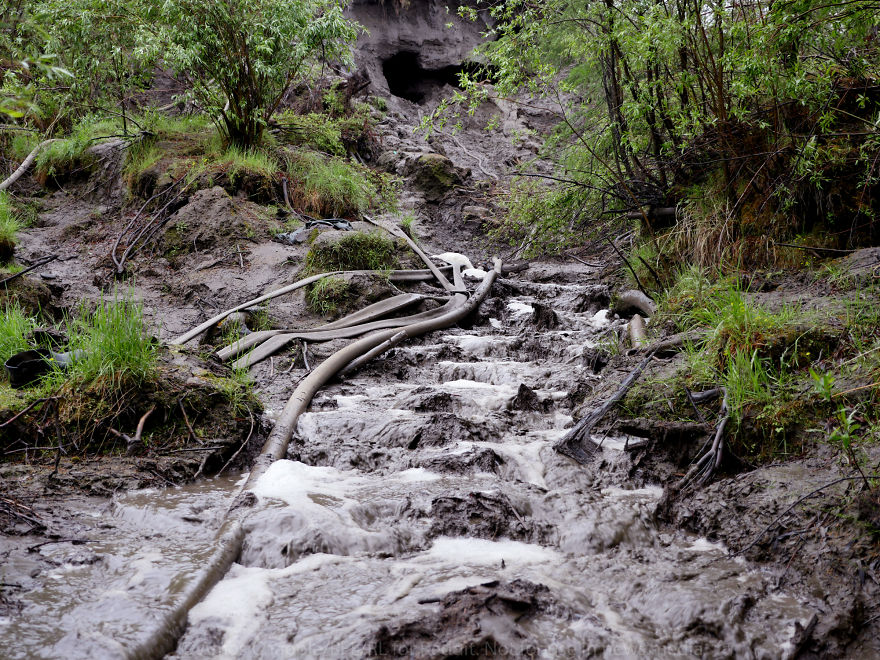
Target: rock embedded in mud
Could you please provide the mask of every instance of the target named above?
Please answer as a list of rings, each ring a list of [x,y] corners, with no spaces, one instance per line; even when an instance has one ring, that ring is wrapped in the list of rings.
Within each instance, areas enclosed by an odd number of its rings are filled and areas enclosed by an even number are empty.
[[[454,187],[463,183],[465,176],[465,172],[456,166],[448,157],[435,153],[422,153],[407,162],[404,169],[404,174],[410,177],[414,185],[423,192],[426,200],[430,202],[438,202]]]
[[[519,579],[508,582],[493,581],[446,594],[440,601],[440,611],[427,612],[418,619],[393,627],[383,626],[375,633],[373,645],[369,657],[383,658],[404,657],[437,658],[470,657],[538,657],[539,645],[531,638],[521,624],[523,620],[537,615],[570,616],[565,607],[559,606],[546,586]]]
[[[433,500],[430,515],[433,520],[429,533],[430,537],[445,536],[459,536],[495,539],[500,537],[527,542],[546,540],[553,533],[551,528],[526,518],[528,511],[521,511],[505,494],[490,492],[471,492],[466,497],[452,496],[439,497]]]

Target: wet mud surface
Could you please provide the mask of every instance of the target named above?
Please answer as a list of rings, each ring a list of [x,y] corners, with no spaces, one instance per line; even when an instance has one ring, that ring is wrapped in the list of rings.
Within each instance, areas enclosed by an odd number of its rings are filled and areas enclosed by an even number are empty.
[[[599,344],[624,324],[608,309],[619,286],[614,259],[599,255],[597,268],[562,260],[534,261],[528,270],[499,279],[482,308],[459,326],[399,347],[320,392],[300,422],[286,459],[277,462],[256,486],[257,505],[247,519],[244,549],[230,573],[194,608],[172,658],[401,657],[877,657],[877,540],[833,523],[828,507],[850,482],[822,491],[812,510],[797,509],[782,528],[771,524],[792,502],[844,474],[834,456],[815,455],[721,479],[686,497],[666,503],[662,487],[679,476],[704,439],[700,432],[672,437],[651,427],[652,451],[629,449],[643,440],[645,419],[600,429],[601,452],[590,466],[579,466],[552,449],[572,422],[615,390],[640,358],[603,352]],[[238,488],[238,476],[188,482],[205,466],[200,442],[131,457],[112,456],[77,462],[50,456],[0,467],[0,641],[11,658],[118,658],[155,630],[210,551],[214,535]],[[120,286],[132,288],[163,341],[186,331],[217,312],[298,279],[307,247],[273,241],[263,205],[214,185],[185,199],[156,241],[132,258]],[[444,92],[444,78],[433,75],[420,102],[395,97],[379,129],[382,145],[375,164],[404,178],[401,207],[416,213],[416,232],[429,253],[461,251],[478,264],[498,250],[482,238],[496,210],[492,192],[518,160],[533,157],[548,116],[503,108],[506,136],[527,135],[512,144],[482,131],[492,108],[482,108],[460,135],[414,136],[420,114]],[[23,233],[18,256],[25,264],[49,253],[60,257],[25,279],[36,302],[60,312],[84,298],[95,300],[115,282],[109,253],[129,214],[120,177],[119,145],[102,147],[102,160],[91,176],[41,196],[39,222]],[[253,433],[240,462],[246,464],[306,369],[344,345],[338,342],[294,346],[249,370],[265,411],[208,440],[224,447],[225,458]],[[389,90],[380,62],[408,48],[403,30],[375,37],[362,52],[377,91]],[[320,325],[301,292],[271,302],[267,317],[274,328]],[[175,357],[189,387],[203,388],[215,336]],[[418,177],[426,154],[450,159],[458,184],[441,191]],[[419,66],[434,72],[456,64],[428,48]],[[769,291],[783,302],[812,295],[809,284]],[[442,22],[433,7],[418,28],[437,33]],[[876,519],[877,504],[864,497],[861,522]],[[438,294],[428,283],[415,291]]]

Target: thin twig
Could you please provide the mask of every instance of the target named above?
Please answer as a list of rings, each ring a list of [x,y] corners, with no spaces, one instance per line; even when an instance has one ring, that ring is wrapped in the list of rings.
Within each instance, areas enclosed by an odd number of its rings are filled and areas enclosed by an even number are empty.
[[[606,237],[606,241],[610,244],[619,257],[623,260],[625,264],[632,274],[640,291],[645,294],[649,298],[651,298],[634,269],[630,263],[610,238]]]
[[[749,544],[732,554],[733,557],[744,553],[750,549],[771,529],[786,515],[798,505],[813,496],[830,487],[843,482],[856,480],[860,480],[864,477],[860,474],[859,476],[843,477],[827,483],[799,498],[788,507],[781,513],[769,524],[758,533],[758,534]],[[877,474],[867,477],[873,479],[880,478]]]
[[[191,438],[195,442],[202,444],[197,437],[191,425],[184,407],[183,404],[183,397],[178,402],[185,423]]]
[[[0,429],[12,423],[28,412],[40,403],[44,403],[59,398],[53,394],[52,396],[38,399],[33,402],[21,411],[8,420],[0,424]],[[58,391],[57,389],[55,395]]]
[[[57,255],[50,255],[38,261],[29,267],[10,276],[0,281],[0,284],[5,285],[14,280],[46,264],[58,258]]]
[[[241,444],[239,448],[221,468],[217,473],[217,476],[221,475],[226,468],[238,457],[242,450],[246,447],[250,440],[255,426],[254,416],[249,410],[248,412],[250,419],[250,430],[245,440]]]

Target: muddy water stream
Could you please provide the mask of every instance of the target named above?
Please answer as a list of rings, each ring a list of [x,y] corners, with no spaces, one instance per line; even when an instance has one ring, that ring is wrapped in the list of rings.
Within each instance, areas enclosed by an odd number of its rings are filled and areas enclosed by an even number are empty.
[[[591,468],[581,468],[554,452],[551,445],[571,422],[571,391],[603,379],[593,370],[590,350],[610,323],[595,287],[522,281],[504,285],[509,295],[489,302],[490,317],[471,328],[435,333],[418,345],[404,346],[355,377],[324,390],[301,421],[287,460],[277,461],[256,485],[257,505],[247,519],[245,548],[237,564],[192,612],[174,658],[344,658],[383,655],[409,657],[585,657],[781,657],[791,652],[796,623],[806,624],[815,610],[810,603],[774,588],[772,578],[706,540],[657,529],[653,514],[662,491],[654,486],[632,487],[622,438],[604,438],[601,456]],[[0,643],[5,657],[115,658],[153,629],[210,550],[214,533],[241,480],[229,478],[173,490],[129,493],[97,508],[87,502],[78,514],[91,529],[87,545],[52,544],[38,550],[57,564],[49,586],[29,593],[21,617],[0,622]]]

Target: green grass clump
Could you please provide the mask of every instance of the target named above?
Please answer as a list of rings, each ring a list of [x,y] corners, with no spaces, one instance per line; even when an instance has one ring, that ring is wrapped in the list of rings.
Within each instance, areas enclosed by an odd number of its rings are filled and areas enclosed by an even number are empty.
[[[266,177],[272,177],[281,170],[274,159],[262,151],[255,149],[243,150],[234,146],[230,146],[217,161],[227,169],[232,180],[240,174],[254,174]]]
[[[142,304],[136,302],[129,296],[121,297],[117,294],[112,300],[101,299],[93,312],[82,302],[74,319],[68,320],[69,350],[82,351],[65,377],[79,382],[90,383],[102,381],[111,386],[126,382],[143,382],[155,374],[157,358],[157,346],[147,331]]]
[[[21,228],[21,224],[13,207],[9,195],[4,191],[0,191],[0,256],[2,256],[4,261],[11,257],[11,251],[17,242],[17,233]]]
[[[306,256],[305,263],[306,272],[314,274],[331,271],[342,270],[391,270],[397,265],[394,242],[389,238],[377,232],[370,233],[357,231],[348,233],[338,240],[326,243],[320,242],[313,244]]]
[[[775,311],[751,301],[737,279],[723,278],[714,283],[710,281],[704,270],[692,265],[680,272],[674,284],[664,293],[659,302],[658,321],[669,319],[674,321],[679,330],[684,331],[702,327],[708,329],[707,351],[717,356],[716,366],[721,367],[730,356],[743,351],[748,354],[761,349],[802,317],[800,311],[790,306],[784,306]]]
[[[349,295],[350,287],[348,281],[339,277],[324,277],[314,284],[305,295],[310,309],[314,312],[323,316],[333,315]]]
[[[5,363],[9,358],[17,353],[30,348],[25,340],[25,336],[37,326],[34,319],[26,315],[16,303],[7,303],[0,315],[0,363]]]
[[[331,157],[315,152],[300,152],[288,159],[288,173],[292,183],[291,201],[294,205],[307,211],[325,216],[348,217],[364,213],[371,208],[386,209],[393,208],[396,194],[391,180],[385,176],[379,175],[360,165],[346,161],[338,157]]]

